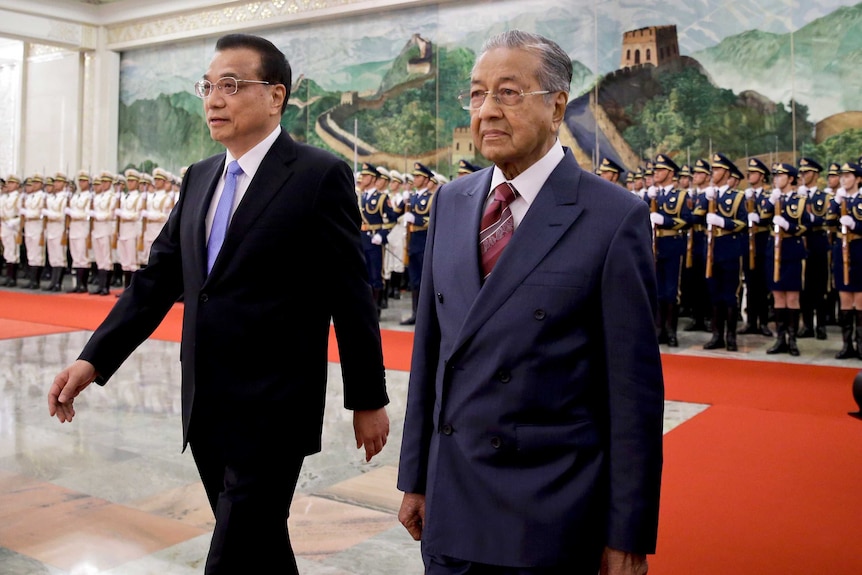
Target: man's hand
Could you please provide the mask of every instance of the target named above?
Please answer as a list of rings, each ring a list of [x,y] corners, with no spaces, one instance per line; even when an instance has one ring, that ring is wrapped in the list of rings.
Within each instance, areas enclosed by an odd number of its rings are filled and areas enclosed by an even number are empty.
[[[378,454],[383,448],[386,443],[389,432],[389,419],[384,407],[374,410],[355,410],[353,416],[353,423],[357,449],[364,445],[366,454],[366,461],[370,461],[374,455]]]
[[[646,575],[648,571],[648,563],[645,555],[638,555],[606,547],[603,554],[600,571],[600,575]]]
[[[75,414],[73,403],[75,397],[89,385],[96,377],[97,373],[95,367],[89,362],[82,360],[77,360],[55,377],[48,393],[48,399],[49,415],[57,417],[60,422],[71,422]]]
[[[401,523],[407,530],[414,540],[420,541],[424,524],[425,508],[425,494],[405,493],[403,497],[401,506],[398,514],[398,518]]]

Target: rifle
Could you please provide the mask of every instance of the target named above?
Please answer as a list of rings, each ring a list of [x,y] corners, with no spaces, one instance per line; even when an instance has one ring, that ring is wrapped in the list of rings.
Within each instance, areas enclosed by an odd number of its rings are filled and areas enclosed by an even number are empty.
[[[848,231],[847,226],[842,224],[842,254],[843,280],[845,287],[849,284],[850,261],[849,244]],[[841,204],[841,216],[847,216],[847,208],[846,206],[847,198],[844,198],[844,200]]]
[[[113,235],[111,243],[112,249],[116,249],[118,244],[118,239],[120,232],[120,227],[122,218],[119,215],[114,217],[116,217],[116,221],[115,234]],[[122,199],[119,200],[117,206],[122,209]],[[110,205],[114,202],[109,202],[109,213],[114,213],[114,210],[110,208]],[[109,193],[114,194],[110,190]]]
[[[755,255],[756,251],[755,230],[754,223],[749,219],[748,225],[749,261],[749,269],[755,269]],[[755,212],[755,201],[752,194],[752,197],[746,200],[746,209],[749,214]]]
[[[780,278],[781,250],[782,231],[780,226],[775,222],[774,227],[775,238],[774,243],[774,265],[773,282],[779,282]],[[782,213],[781,200],[780,196],[776,201],[774,209],[774,217],[781,216]]]
[[[71,221],[71,216],[67,214],[64,220],[64,227],[60,242],[60,245],[65,246],[68,244],[68,231]]]
[[[706,239],[707,243],[707,253],[705,278],[712,278],[712,272],[714,256],[714,233],[712,224],[707,223]],[[716,210],[716,206],[715,197],[714,197],[708,201],[708,213],[714,214]],[[717,194],[717,191],[713,192]]]
[[[143,194],[139,194],[139,201],[142,201],[144,210],[140,213],[142,223],[141,232],[137,240],[137,245],[136,247],[137,251],[144,251],[144,234],[146,230],[147,224],[147,219],[148,218],[144,217],[143,211],[146,211],[147,206],[147,202],[146,198]]]
[[[19,219],[19,228],[18,233],[16,239],[16,245],[20,246],[23,242],[23,234],[25,222],[25,216],[21,215]]]
[[[86,246],[87,250],[92,249],[92,242],[93,224],[94,220],[93,216],[88,213],[89,231],[86,240]],[[95,193],[90,190],[91,198],[89,212],[95,211],[94,210]]]
[[[655,258],[657,254],[657,250],[656,243],[657,232],[655,224],[652,224],[652,250]],[[655,196],[650,199],[650,213],[656,213],[658,209],[657,204],[657,200]]]

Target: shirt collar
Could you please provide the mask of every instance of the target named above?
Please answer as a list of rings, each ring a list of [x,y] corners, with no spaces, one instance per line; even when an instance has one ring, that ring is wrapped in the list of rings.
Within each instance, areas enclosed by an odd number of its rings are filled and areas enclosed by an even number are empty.
[[[534,201],[542,187],[556,167],[564,159],[565,151],[558,139],[545,155],[510,182],[514,188],[518,191],[518,195],[524,199],[529,206]],[[499,167],[495,166],[493,171],[490,190],[494,189],[501,183],[507,181]]]
[[[254,176],[265,156],[270,149],[281,132],[280,123],[269,135],[238,159],[232,156],[230,152],[226,150],[226,157],[223,178],[227,171],[227,167],[232,161],[237,160],[243,172],[250,181]]]

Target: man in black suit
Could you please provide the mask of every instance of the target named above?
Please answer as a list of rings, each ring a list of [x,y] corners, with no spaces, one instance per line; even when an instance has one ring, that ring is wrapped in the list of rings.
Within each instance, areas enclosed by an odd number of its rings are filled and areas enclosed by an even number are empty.
[[[426,575],[596,575],[600,568],[607,575],[645,575],[648,554],[655,552],[662,459],[663,385],[660,354],[653,324],[657,293],[647,204],[627,191],[582,169],[556,136],[564,117],[572,75],[571,59],[554,41],[515,30],[488,39],[472,71],[470,91],[462,94],[462,104],[469,110],[474,145],[494,166],[442,185],[432,205],[422,278],[397,487],[404,492],[399,518],[413,537],[421,540]]]
[[[357,448],[364,445],[366,461],[382,450],[388,435],[387,396],[377,315],[360,246],[360,219],[350,167],[330,153],[293,141],[280,125],[291,85],[291,70],[285,56],[267,39],[236,33],[219,39],[210,67],[194,88],[202,99],[211,137],[225,145],[227,151],[194,164],[187,169],[176,207],[152,247],[148,266],[134,273],[132,281],[74,363],[56,375],[48,395],[49,412],[63,423],[75,417],[74,398],[93,381],[103,386],[135,348],[150,335],[181,295],[185,301],[181,348],[183,445],[189,444],[216,518],[206,574],[267,573],[298,573],[285,522],[304,457],[320,450],[327,367],[327,348],[331,321],[337,337],[344,384],[345,408],[352,410]],[[313,278],[334,271],[337,289],[309,290],[297,273]],[[274,261],[283,261],[274,278],[260,275]],[[223,235],[220,251],[213,238]]]

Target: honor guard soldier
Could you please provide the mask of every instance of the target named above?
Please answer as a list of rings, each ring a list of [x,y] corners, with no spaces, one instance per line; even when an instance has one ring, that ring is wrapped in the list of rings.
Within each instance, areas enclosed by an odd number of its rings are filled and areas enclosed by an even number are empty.
[[[798,177],[800,182],[796,193],[808,198],[806,204],[810,217],[810,225],[806,237],[807,257],[805,267],[803,287],[800,297],[800,304],[802,324],[797,337],[802,338],[815,337],[822,340],[827,339],[826,326],[826,318],[828,306],[827,296],[830,282],[830,269],[829,262],[831,247],[831,231],[826,221],[828,211],[832,197],[823,190],[818,189],[818,180],[823,167],[812,158],[802,157],[798,163]]]
[[[644,187],[648,190],[654,186],[654,166],[652,161],[647,161],[643,171],[644,177]]]
[[[142,212],[142,244],[139,256],[139,262],[143,267],[148,263],[151,247],[167,220],[174,205],[174,196],[172,190],[172,174],[161,168],[155,168],[152,175],[154,182],[152,192],[146,194],[145,203],[145,208]]]
[[[704,192],[704,198],[707,203],[706,224],[706,267],[707,285],[713,312],[711,340],[704,345],[703,349],[717,349],[724,348],[728,351],[738,351],[737,338],[738,304],[741,270],[741,260],[747,245],[747,229],[748,221],[743,192],[732,187],[729,182],[740,179],[741,173],[734,163],[721,153],[715,153],[711,159],[712,185]]]
[[[614,183],[618,183],[621,173],[624,171],[622,167],[610,158],[604,157],[601,161],[598,170],[598,175],[603,178]]]
[[[746,315],[747,325],[738,333],[753,335],[759,334],[768,337],[773,335],[768,326],[769,306],[769,290],[767,286],[766,257],[767,244],[771,229],[773,213],[772,206],[768,201],[769,192],[763,188],[769,181],[770,169],[758,158],[750,158],[747,164],[748,187],[744,190],[748,223],[748,248],[743,259],[743,271],[746,293]]]
[[[384,255],[384,283],[386,287],[386,298],[401,299],[401,287],[403,283],[403,275],[405,270],[404,261],[406,246],[406,228],[396,220],[395,224],[389,231],[387,238],[387,243]],[[389,170],[390,183],[388,193],[389,201],[392,206],[397,206],[403,201],[402,191],[405,180],[404,176],[396,170]],[[393,210],[398,213],[397,207]]]
[[[626,187],[630,192],[634,193],[635,189],[634,184],[635,180],[634,179],[634,172],[630,171],[627,173],[626,180]]]
[[[402,325],[411,325],[415,324],[424,256],[425,243],[427,236],[428,224],[436,181],[432,170],[420,162],[415,162],[412,173],[416,190],[401,206],[407,226],[408,262],[407,267],[411,293],[411,316],[399,323]]]
[[[388,230],[387,226],[390,222],[389,215],[391,211],[386,194],[381,192],[375,185],[377,180],[381,175],[375,166],[369,163],[363,163],[360,173],[361,194],[359,201],[362,220],[362,241],[369,278],[379,315],[381,311],[380,303],[383,286],[383,247]],[[397,216],[393,213],[390,221],[394,221]]]
[[[124,174],[127,190],[118,195],[118,206],[115,212],[118,224],[117,249],[117,255],[122,273],[123,287],[129,286],[133,272],[139,269],[138,247],[142,233],[142,213],[145,207],[146,198],[139,188],[142,180],[141,173],[134,169],[127,169]]]
[[[71,255],[74,278],[74,286],[70,292],[75,293],[86,293],[92,260],[89,253],[91,246],[91,232],[92,220],[89,213],[93,210],[93,192],[91,188],[91,178],[89,172],[85,170],[80,170],[77,175],[77,189],[70,196],[66,213],[69,219],[68,235],[69,251]]]
[[[832,271],[834,284],[839,298],[838,322],[841,328],[843,345],[840,351],[834,356],[838,359],[857,358],[862,359],[862,240],[862,195],[859,190],[862,185],[862,164],[847,162],[838,167],[840,184],[830,203],[828,222],[837,230],[837,239],[832,246]]]
[[[110,294],[109,283],[109,277],[113,268],[112,247],[117,229],[115,212],[118,206],[118,200],[112,188],[114,175],[107,171],[103,171],[94,186],[93,208],[89,213],[92,220],[91,242],[97,269],[97,290],[89,293],[96,295],[106,295]]]
[[[22,240],[21,211],[23,207],[24,196],[20,189],[21,180],[18,176],[11,174],[7,176],[0,195],[0,240],[3,246],[6,269],[6,278],[3,285],[7,287],[15,287],[17,283],[18,266],[20,261],[20,247]]]
[[[57,172],[54,176],[50,190],[46,190],[45,206],[41,212],[45,220],[45,241],[47,248],[48,263],[51,267],[50,283],[42,289],[49,291],[61,291],[63,279],[68,262],[67,257],[68,231],[68,216],[66,212],[68,205],[69,195],[66,189],[67,185],[67,176],[61,172]]]
[[[45,237],[44,233],[45,219],[42,212],[46,203],[46,194],[43,188],[43,176],[37,172],[25,181],[25,195],[22,213],[24,242],[29,270],[29,283],[23,287],[31,289],[39,289],[41,275],[45,262]]]
[[[480,168],[466,160],[460,159],[458,166],[457,177],[461,177],[475,172],[479,170]]]
[[[665,343],[672,347],[678,347],[677,328],[680,292],[680,278],[687,242],[687,230],[692,221],[691,205],[686,191],[675,188],[673,184],[673,176],[679,169],[676,163],[666,154],[658,154],[652,167],[655,185],[647,192],[650,205],[650,219],[653,226],[658,294],[658,311],[656,320],[659,343]]]
[[[826,316],[826,324],[838,325],[838,319],[839,297],[834,279],[831,274],[832,264],[830,262],[830,288],[827,293]],[[840,187],[840,175],[841,163],[833,162],[828,166],[826,178],[827,185],[824,190],[832,200],[835,194]],[[827,222],[830,235],[830,249],[832,249],[836,240],[836,229],[835,222]]]
[[[690,194],[692,205],[692,223],[687,240],[686,265],[683,278],[689,278],[683,292],[684,297],[688,291],[687,298],[689,302],[692,320],[691,324],[686,327],[684,331],[709,331],[706,321],[707,316],[711,314],[712,305],[706,281],[706,216],[708,209],[708,202],[705,195],[706,189],[711,185],[711,165],[708,159],[701,158],[695,161],[691,169],[691,176],[692,188]]]
[[[803,283],[804,264],[806,257],[805,236],[810,223],[810,215],[806,208],[807,199],[796,192],[793,187],[796,183],[797,168],[791,164],[777,163],[772,165],[773,189],[768,199],[774,212],[772,221],[773,229],[767,248],[767,276],[768,286],[773,295],[777,336],[775,344],[767,350],[767,354],[787,353],[797,357],[800,353],[796,342],[800,315],[800,293]]]
[[[649,200],[646,197],[646,191],[644,179],[644,168],[641,166],[639,166],[634,173],[633,179],[634,179],[633,191],[641,198],[645,200]]]

